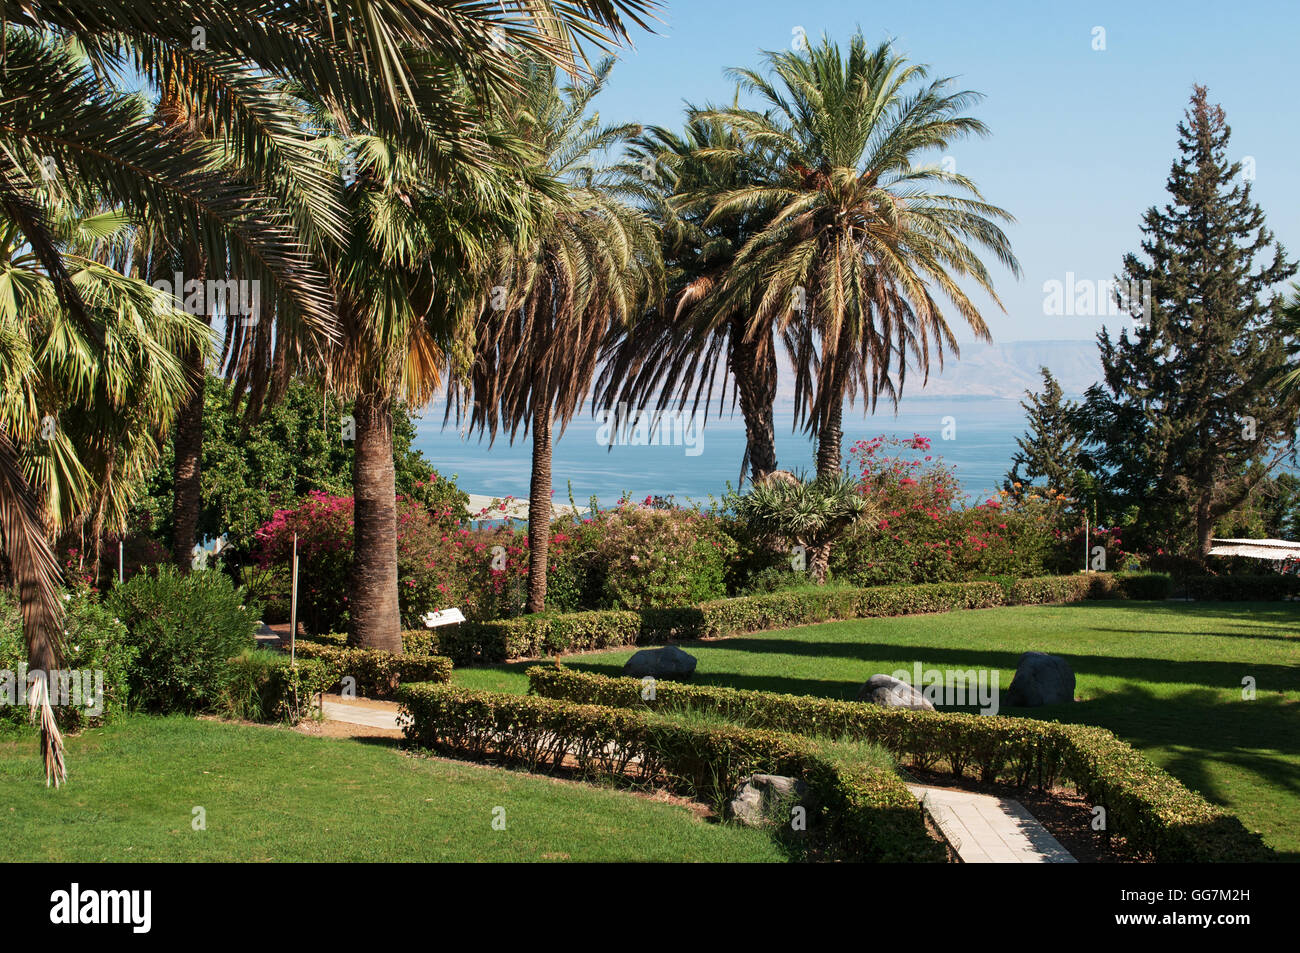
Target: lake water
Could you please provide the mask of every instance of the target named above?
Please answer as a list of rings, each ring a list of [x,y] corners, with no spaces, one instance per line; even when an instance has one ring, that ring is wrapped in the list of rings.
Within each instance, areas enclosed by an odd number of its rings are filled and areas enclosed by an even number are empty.
[[[575,419],[553,448],[554,502],[567,502],[570,483],[574,499],[583,506],[594,494],[603,506],[613,505],[624,492],[637,501],[649,495],[674,496],[678,502],[722,495],[728,481],[737,486],[745,442],[743,423],[739,415],[711,419],[697,437],[688,428],[680,434],[691,446],[603,445],[598,439],[601,423],[588,414]],[[915,398],[903,401],[896,416],[890,408],[864,418],[861,407],[845,410],[845,464],[849,463],[847,449],[856,441],[886,433],[908,438],[917,433],[932,438],[932,454],[955,467],[967,494],[983,499],[1000,485],[1027,424],[1019,401],[981,398]],[[528,495],[532,438],[520,437],[512,447],[501,437],[490,448],[486,440],[462,438],[453,423],[443,430],[441,407],[429,409],[418,423],[415,445],[442,474],[455,475],[459,486],[467,492],[499,497]],[[791,433],[791,412],[777,408],[777,458],[782,469],[810,473],[814,466],[814,444],[802,432]],[[946,418],[951,418],[951,439],[942,439]]]

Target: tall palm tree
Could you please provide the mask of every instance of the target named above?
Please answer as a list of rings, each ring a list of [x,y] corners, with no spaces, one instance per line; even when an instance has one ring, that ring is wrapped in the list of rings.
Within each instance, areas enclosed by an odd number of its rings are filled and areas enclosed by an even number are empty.
[[[897,402],[910,360],[928,377],[932,351],[942,364],[944,348],[958,349],[937,295],[947,299],[981,341],[991,337],[982,315],[960,283],[971,282],[1001,307],[988,270],[975,249],[984,248],[1017,276],[1020,268],[998,223],[1012,220],[1010,214],[986,202],[968,177],[922,160],[968,135],[988,133],[983,123],[963,113],[980,98],[974,92],[949,90],[950,79],[927,80],[927,67],[909,63],[886,42],[871,51],[860,33],[851,38],[847,56],[827,38],[805,50],[766,54],[770,77],[748,69],[731,71],[743,89],[759,97],[765,111],[734,107],[709,114],[736,131],[746,144],[772,152],[781,168],[780,181],[748,184],[717,195],[709,223],[758,207],[774,208],[770,221],[740,249],[726,280],[714,289],[718,307],[744,307],[757,296],[751,332],[774,320],[795,349],[796,415],[818,439],[817,473],[828,477],[840,468],[843,404],[861,395],[873,410],[881,391]],[[718,150],[720,157],[741,157],[735,148]]]
[[[499,244],[472,333],[473,357],[467,373],[454,379],[447,414],[464,409],[471,427],[494,438],[504,431],[510,440],[531,430],[533,442],[528,525],[530,560],[527,611],[544,610],[552,509],[551,463],[555,425],[561,434],[589,393],[603,344],[613,328],[629,323],[662,294],[663,269],[657,229],[641,206],[649,192],[636,164],[600,165],[597,155],[625,145],[641,130],[631,125],[603,126],[588,107],[604,85],[613,63],[608,59],[597,66],[590,80],[558,89],[554,66],[536,61],[529,63],[525,88],[510,117],[511,132],[534,148],[534,183],[526,188],[523,199],[528,228],[517,240]],[[547,181],[560,187],[541,187]]]
[[[130,226],[129,218],[116,209],[83,214],[68,198],[47,187],[36,193],[50,236],[82,303],[81,321],[75,320],[58,296],[58,284],[15,223],[0,219],[0,529],[19,590],[31,671],[49,672],[59,666],[57,570],[47,536],[61,532],[79,515],[91,511],[99,528],[123,529],[131,491],[158,457],[157,437],[171,424],[187,392],[179,354],[188,348],[207,349],[209,339],[202,322],[172,307],[171,300],[142,280],[124,275],[96,259],[103,244],[115,242]],[[62,745],[48,695],[48,680],[34,682],[31,703],[40,717],[47,782],[64,778]]]
[[[647,313],[641,320],[617,333],[610,341],[597,384],[597,392],[606,409],[628,404],[641,413],[655,397],[657,410],[664,411],[674,402],[696,414],[703,403],[706,420],[714,391],[720,377],[719,411],[726,405],[728,379],[734,384],[733,403],[738,403],[746,429],[746,448],[741,467],[742,483],[747,468],[756,484],[776,469],[774,406],[777,388],[777,365],[773,322],[751,329],[750,320],[757,306],[757,294],[749,301],[731,299],[722,307],[711,291],[725,281],[739,251],[771,215],[761,206],[709,219],[716,196],[772,179],[774,171],[767,152],[747,146],[736,131],[692,106],[682,133],[654,126],[636,140],[631,153],[661,188],[651,209],[663,233],[669,308]]]

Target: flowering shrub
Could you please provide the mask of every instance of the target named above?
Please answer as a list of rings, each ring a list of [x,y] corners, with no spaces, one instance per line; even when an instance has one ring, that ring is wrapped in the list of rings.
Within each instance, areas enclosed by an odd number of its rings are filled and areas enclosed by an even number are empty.
[[[858,525],[832,550],[831,565],[834,576],[860,587],[897,583],[961,581],[996,576],[1032,576],[1041,574],[1054,557],[1061,540],[1064,497],[1027,495],[1019,501],[1004,494],[967,506],[954,470],[931,454],[930,438],[919,435],[904,439],[880,437],[856,443],[850,450],[856,465],[861,493],[873,497],[881,511],[874,525]]]
[[[397,498],[398,589],[403,628],[422,628],[425,613],[457,606],[471,619],[487,619],[518,611],[514,604],[523,600],[523,589],[517,578],[527,572],[527,549],[512,529],[472,530],[446,512],[431,514],[424,501]],[[313,492],[294,509],[277,510],[270,521],[257,531],[257,556],[260,566],[290,566],[294,533],[298,534],[299,574],[299,618],[311,632],[324,633],[347,628],[353,541],[353,498]]]
[[[585,517],[568,515],[553,522],[548,581],[548,607],[561,611],[588,609],[640,609],[694,604],[725,595],[724,573],[737,548],[716,517],[672,504],[669,500],[649,498],[640,504],[621,499],[617,507]]]

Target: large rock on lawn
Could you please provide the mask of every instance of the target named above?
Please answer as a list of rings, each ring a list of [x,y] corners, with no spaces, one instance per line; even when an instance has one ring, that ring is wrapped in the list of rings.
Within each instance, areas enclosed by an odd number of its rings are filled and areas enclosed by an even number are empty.
[[[757,827],[773,823],[790,823],[792,808],[800,804],[811,813],[813,808],[807,784],[801,780],[783,776],[763,774],[755,774],[741,780],[735,789],[731,800],[728,804],[728,815],[746,826]]]
[[[697,659],[673,645],[660,648],[640,650],[633,655],[624,666],[624,675],[641,678],[648,676],[669,679],[680,679],[689,677],[696,669]]]
[[[1030,651],[1021,656],[1011,684],[1001,701],[1004,705],[1015,707],[1033,707],[1073,702],[1076,682],[1074,673],[1063,657],[1044,653]]]
[[[858,691],[857,700],[871,703],[886,707],[907,708],[917,710],[935,711],[934,706],[920,691],[906,682],[885,674],[875,674]]]

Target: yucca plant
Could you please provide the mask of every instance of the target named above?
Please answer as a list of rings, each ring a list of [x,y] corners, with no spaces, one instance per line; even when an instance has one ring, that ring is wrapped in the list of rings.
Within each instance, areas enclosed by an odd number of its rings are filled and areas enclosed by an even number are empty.
[[[811,579],[818,585],[825,584],[831,545],[861,519],[874,519],[878,507],[862,494],[858,483],[846,474],[838,472],[801,480],[788,474],[778,473],[754,485],[747,494],[731,497],[729,505],[752,533],[783,545],[793,544],[801,547]]]

